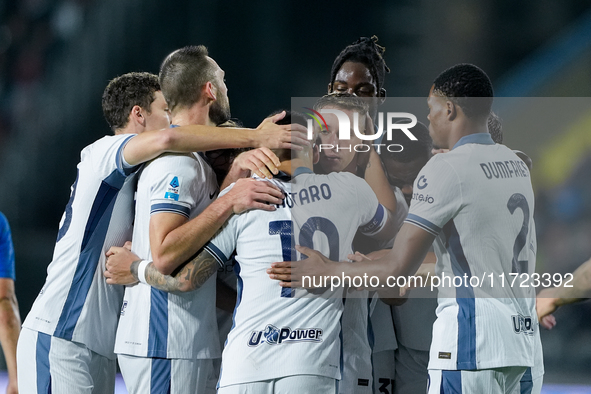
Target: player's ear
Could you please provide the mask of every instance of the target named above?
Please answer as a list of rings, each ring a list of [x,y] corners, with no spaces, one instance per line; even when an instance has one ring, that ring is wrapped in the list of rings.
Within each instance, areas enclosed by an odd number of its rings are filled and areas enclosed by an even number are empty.
[[[378,93],[379,101],[380,105],[384,103],[387,96],[386,94],[386,90],[385,88],[381,88]]]
[[[135,105],[130,112],[129,118],[132,121],[136,124],[138,124],[142,126],[145,126],[145,118],[143,114],[142,108],[138,105]]]
[[[333,89],[332,83],[329,83],[327,88],[328,92],[329,95],[332,91],[332,87]]]
[[[447,111],[447,117],[449,121],[453,121],[456,118],[458,109],[456,105],[456,104],[449,100],[446,101]]]
[[[204,92],[207,98],[214,101],[217,99],[216,96],[217,90],[213,84],[209,81],[205,84],[204,88]]]
[[[319,147],[321,142],[320,138],[317,138],[312,148],[312,154],[313,164],[316,165],[319,161]]]

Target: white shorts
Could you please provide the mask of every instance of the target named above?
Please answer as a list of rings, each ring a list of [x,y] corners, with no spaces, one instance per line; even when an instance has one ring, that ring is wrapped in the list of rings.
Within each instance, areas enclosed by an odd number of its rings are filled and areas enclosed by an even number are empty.
[[[378,352],[372,354],[373,378],[373,388],[374,394],[393,394],[393,389],[396,370],[395,365],[395,350],[386,350]]]
[[[396,352],[396,376],[394,382],[394,394],[420,393],[425,393],[427,390],[429,351],[424,351],[408,348],[400,344]]]
[[[527,368],[525,367],[504,367],[491,369],[470,371],[466,370],[429,370],[429,375],[428,394],[472,394],[476,393],[483,394],[521,394],[520,380]]]
[[[213,363],[212,359],[177,359],[145,358],[119,354],[118,359],[121,372],[129,394],[193,394],[197,393],[214,394],[217,378],[214,374]]]
[[[328,377],[313,375],[296,375],[283,378],[247,383],[226,386],[218,389],[218,394],[320,394],[336,394],[336,380]]]
[[[528,368],[522,377],[520,381],[520,394],[540,394],[541,392],[543,380],[543,375],[538,376],[536,377],[532,377],[532,368]]]
[[[342,378],[338,383],[338,394],[373,394],[373,382],[371,361],[370,357],[366,358],[351,354],[343,353],[343,363]]]
[[[17,347],[17,370],[19,393],[59,393],[67,394],[114,393],[114,389],[116,369],[116,360],[111,360],[92,351],[82,344],[55,337],[23,327],[20,334]]]

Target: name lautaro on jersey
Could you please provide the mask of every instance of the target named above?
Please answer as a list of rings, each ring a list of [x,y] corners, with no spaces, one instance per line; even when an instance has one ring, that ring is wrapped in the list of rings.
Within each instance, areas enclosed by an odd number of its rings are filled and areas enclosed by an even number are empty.
[[[278,208],[292,208],[296,205],[301,206],[323,200],[329,200],[332,196],[332,192],[329,185],[324,183],[319,186],[313,185],[294,192],[284,192],[284,199],[282,204],[274,204]]]
[[[255,347],[261,344],[266,343],[270,345],[278,345],[283,343],[306,342],[322,342],[322,338],[323,330],[318,328],[303,328],[293,330],[287,326],[280,329],[270,324],[262,331],[254,331],[252,332],[248,341],[248,346]]]

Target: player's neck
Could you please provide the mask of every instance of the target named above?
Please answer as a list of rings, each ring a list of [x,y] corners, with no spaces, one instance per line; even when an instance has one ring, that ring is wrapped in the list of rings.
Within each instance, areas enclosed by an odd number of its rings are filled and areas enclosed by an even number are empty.
[[[312,163],[308,161],[297,158],[293,158],[289,160],[282,161],[280,165],[278,166],[278,170],[290,175],[299,167],[304,167],[308,168],[312,170]]]
[[[172,124],[181,126],[192,125],[201,125],[216,126],[211,120],[209,116],[209,106],[202,106],[197,103],[189,108],[179,110],[173,115],[172,120]]]
[[[464,137],[472,134],[483,133],[488,133],[488,128],[486,122],[486,120],[482,121],[473,121],[467,118],[463,118],[452,130],[449,137],[448,142],[448,149],[452,149],[459,140]]]

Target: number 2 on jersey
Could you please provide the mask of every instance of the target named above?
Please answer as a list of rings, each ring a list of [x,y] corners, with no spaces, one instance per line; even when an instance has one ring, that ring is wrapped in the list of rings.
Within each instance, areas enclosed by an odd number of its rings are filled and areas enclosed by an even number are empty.
[[[530,213],[528,202],[524,195],[515,192],[510,198],[507,204],[507,208],[512,215],[518,207],[521,209],[524,215],[521,229],[516,238],[513,249],[512,273],[520,274],[524,272],[528,272],[528,260],[521,261],[517,259],[521,251],[525,247],[528,232]]]
[[[311,217],[304,224],[301,229],[298,244],[314,249],[313,238],[315,232],[319,231],[325,234],[328,240],[329,248],[329,259],[337,261],[339,258],[339,235],[336,226],[328,219],[321,217]],[[289,220],[282,220],[269,222],[269,235],[279,235],[281,243],[283,261],[291,261],[295,260],[295,253],[293,227],[293,221]],[[282,288],[281,293],[281,297],[293,297],[295,289],[289,288]]]

